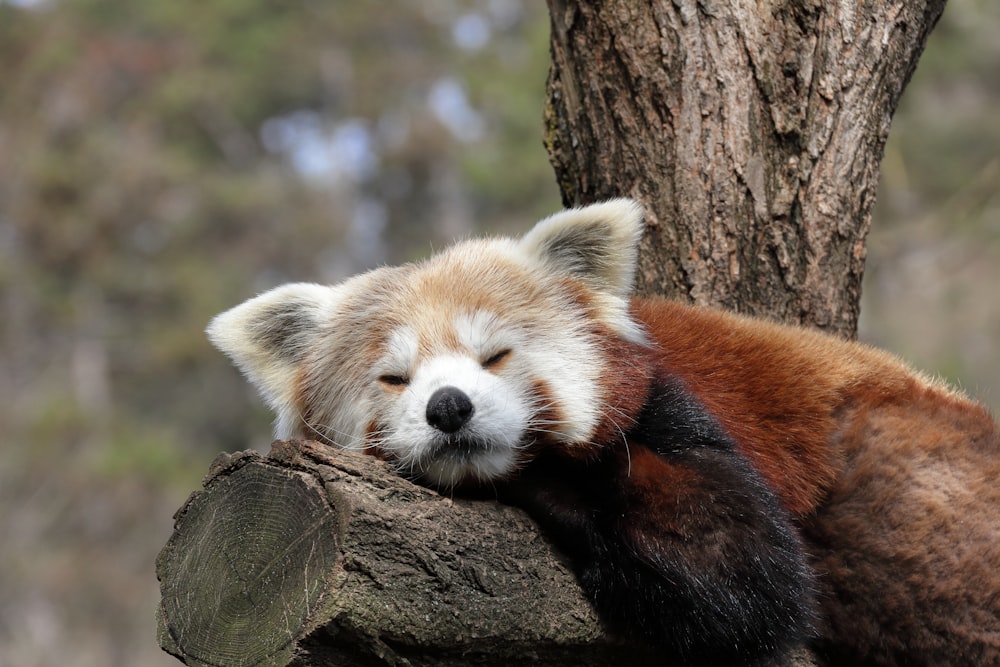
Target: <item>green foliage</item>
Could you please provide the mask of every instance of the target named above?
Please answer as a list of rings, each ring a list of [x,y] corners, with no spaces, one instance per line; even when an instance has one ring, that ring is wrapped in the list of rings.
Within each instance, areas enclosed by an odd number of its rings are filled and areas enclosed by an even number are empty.
[[[90,612],[99,605],[124,664],[172,664],[152,642],[152,556],[169,534],[169,516],[198,481],[217,451],[268,446],[270,418],[235,370],[207,344],[202,331],[210,316],[282,280],[335,280],[378,262],[423,255],[431,240],[471,232],[474,220],[495,226],[509,215],[527,222],[558,201],[536,127],[543,91],[546,34],[543,5],[520,1],[445,5],[220,1],[201,3],[66,0],[22,8],[0,3],[0,263],[0,416],[9,446],[0,449],[0,503],[17,508],[31,542],[9,539],[0,554],[20,553],[13,566],[34,584],[2,587],[7,605],[22,606],[31,587],[60,601],[50,623],[62,637],[47,648],[25,645],[22,624],[0,622],[6,657],[19,664],[105,665],[113,661]],[[66,595],[41,583],[100,546],[112,558],[146,554],[109,577],[103,565],[77,568],[75,593]],[[443,80],[482,124],[481,133],[459,137],[429,101]],[[457,18],[471,12],[481,15],[490,38],[472,50],[457,47],[452,34]],[[264,141],[269,121],[308,119],[312,133],[299,146]],[[320,170],[303,171],[301,150],[320,148]],[[100,579],[115,579],[116,596],[101,590]],[[504,4],[513,12],[505,19],[489,13]],[[350,142],[324,147],[338,132]],[[360,150],[351,163],[340,153]]]

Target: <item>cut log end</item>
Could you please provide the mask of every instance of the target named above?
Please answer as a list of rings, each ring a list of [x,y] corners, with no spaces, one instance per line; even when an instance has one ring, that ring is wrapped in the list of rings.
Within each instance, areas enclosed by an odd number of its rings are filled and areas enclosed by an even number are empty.
[[[190,658],[193,664],[221,665],[238,664],[280,664],[304,627],[308,624],[325,591],[325,580],[338,562],[340,533],[336,514],[325,500],[322,488],[311,475],[278,466],[247,453],[213,474],[203,491],[194,495],[176,516],[177,528],[158,560],[158,574],[163,586],[160,613],[161,644],[176,656]]]

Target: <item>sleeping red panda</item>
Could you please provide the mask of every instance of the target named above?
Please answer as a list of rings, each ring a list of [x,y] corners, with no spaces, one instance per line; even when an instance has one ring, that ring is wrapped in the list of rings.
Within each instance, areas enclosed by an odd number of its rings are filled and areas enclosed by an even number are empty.
[[[616,200],[551,215],[520,239],[466,240],[418,264],[380,268],[333,286],[294,284],[279,287],[216,317],[207,329],[212,342],[233,359],[276,412],[276,437],[303,435],[391,460],[401,473],[442,488],[484,484],[528,510],[575,564],[579,582],[612,632],[661,647],[666,656],[683,664],[736,665],[779,659],[795,646],[811,645],[833,665],[998,665],[1000,657],[1000,429],[984,407],[875,349],[812,331],[657,299],[631,298],[643,211],[631,200]]]

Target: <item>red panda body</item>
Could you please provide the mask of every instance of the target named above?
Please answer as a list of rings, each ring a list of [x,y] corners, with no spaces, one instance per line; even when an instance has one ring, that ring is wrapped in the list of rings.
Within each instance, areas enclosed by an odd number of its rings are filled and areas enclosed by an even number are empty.
[[[802,329],[656,299],[630,298],[643,214],[633,202],[618,200],[552,215],[519,240],[466,241],[420,264],[381,268],[331,287],[300,284],[277,288],[218,316],[208,328],[212,341],[234,360],[277,412],[276,436],[305,435],[391,460],[402,474],[444,488],[483,485],[528,511],[573,562],[582,587],[612,632],[662,648],[667,659],[695,665],[766,664],[798,646],[811,645],[833,665],[1000,665],[1000,428],[983,407],[873,348]]]
[[[1000,665],[1000,461],[1000,429],[985,408],[937,382],[927,380],[882,351],[816,333],[656,299],[634,301],[633,310],[655,342],[659,369],[682,378],[690,391],[734,438],[737,448],[765,478],[794,519],[817,577],[818,630],[828,651],[846,664],[938,665]]]

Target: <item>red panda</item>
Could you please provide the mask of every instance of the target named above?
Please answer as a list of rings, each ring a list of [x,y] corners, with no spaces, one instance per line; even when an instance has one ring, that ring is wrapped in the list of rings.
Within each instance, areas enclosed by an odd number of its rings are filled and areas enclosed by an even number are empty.
[[[207,331],[213,343],[231,357],[276,412],[276,437],[303,435],[382,457],[408,476],[442,488],[488,485],[504,500],[523,506],[573,561],[582,587],[611,631],[662,648],[666,657],[691,665],[754,664],[780,658],[795,646],[810,645],[832,665],[1000,665],[1000,428],[984,407],[883,352],[821,333],[664,300],[631,296],[643,215],[637,203],[622,199],[556,213],[518,239],[469,240],[419,263],[380,268],[333,286],[294,284],[277,288],[215,317]]]

